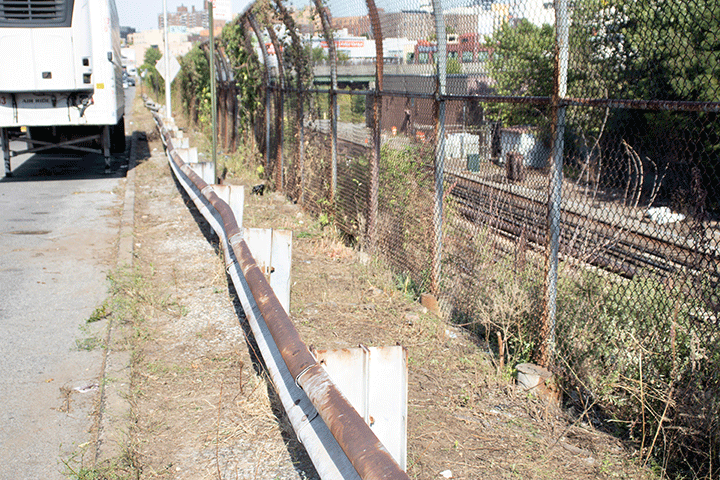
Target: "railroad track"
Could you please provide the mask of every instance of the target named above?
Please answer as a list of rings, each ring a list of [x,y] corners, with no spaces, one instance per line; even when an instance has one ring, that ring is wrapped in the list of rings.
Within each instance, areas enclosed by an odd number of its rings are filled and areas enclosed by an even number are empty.
[[[561,216],[560,253],[631,279],[642,271],[653,271],[665,276],[680,274],[700,275],[707,274],[713,283],[718,283],[718,252],[693,247],[691,239],[675,236],[670,239],[662,238],[662,233],[647,232],[647,227],[640,228],[632,222],[616,223],[595,218],[568,208],[562,208]],[[525,195],[513,192],[509,188],[484,181],[474,180],[463,175],[448,174],[449,193],[459,204],[461,214],[475,223],[487,224],[500,233],[517,238],[523,237],[537,246],[542,247],[546,245],[546,203]]]
[[[669,231],[654,230],[654,226],[630,221],[621,222],[623,213],[618,211],[618,221],[600,219],[572,208],[562,208],[561,215],[560,253],[627,278],[632,278],[640,272],[656,272],[662,276],[683,275],[697,276],[706,275],[713,284],[720,284],[720,257],[717,245],[705,248],[695,246],[690,234],[682,235]],[[546,201],[537,199],[530,195],[516,193],[506,186],[500,186],[492,182],[473,179],[465,175],[447,172],[446,177],[447,193],[460,203],[460,212],[471,221],[489,225],[499,233],[517,239],[522,236],[537,247],[544,247],[547,240],[546,227],[547,206]],[[346,154],[368,153],[369,146],[344,132],[340,132],[338,140],[340,151]]]

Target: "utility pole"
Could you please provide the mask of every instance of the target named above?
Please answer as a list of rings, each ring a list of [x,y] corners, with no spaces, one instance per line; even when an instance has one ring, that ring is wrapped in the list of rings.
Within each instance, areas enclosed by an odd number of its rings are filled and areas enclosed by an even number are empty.
[[[170,79],[170,75],[169,54],[170,56],[169,48],[168,21],[167,4],[167,0],[163,0],[164,35],[164,50],[163,57],[164,55],[165,79],[165,91],[166,113],[167,120],[171,120],[172,118],[171,98],[170,87],[171,82]]]
[[[216,85],[215,67],[214,58],[214,31],[213,8],[213,1],[208,1],[209,15],[209,52],[210,74],[211,98],[212,132],[212,152],[213,174],[213,182],[217,182],[217,160],[216,156],[217,144],[217,108]]]

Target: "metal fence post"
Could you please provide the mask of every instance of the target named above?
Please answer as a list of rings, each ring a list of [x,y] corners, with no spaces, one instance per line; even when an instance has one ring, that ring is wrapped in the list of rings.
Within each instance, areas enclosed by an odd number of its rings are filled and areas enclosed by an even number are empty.
[[[331,199],[335,201],[337,186],[337,118],[339,114],[337,100],[337,58],[336,47],[330,23],[327,14],[326,9],[323,5],[321,0],[314,0],[318,13],[320,17],[324,35],[327,41],[331,75],[330,100],[331,120],[331,144],[332,166],[331,191]]]
[[[298,152],[298,160],[300,168],[300,204],[304,206],[304,193],[305,189],[304,184],[305,169],[304,154],[304,125],[305,121],[304,104],[305,100],[304,87],[302,84],[302,79],[298,77],[298,91],[299,113]]]
[[[266,143],[265,147],[266,159],[266,168],[269,174],[270,166],[270,100],[271,76],[269,64],[269,56],[263,39],[261,30],[253,13],[248,12],[248,19],[254,31],[259,44],[265,66],[266,87],[265,90],[265,137]]]
[[[336,199],[337,187],[337,157],[338,145],[337,147],[338,136],[337,121],[339,113],[337,98],[337,82],[336,61],[336,57],[333,55],[330,60],[332,65],[334,65],[332,78],[331,91],[330,95],[331,99],[331,163],[332,167],[331,184],[331,199],[334,203]],[[329,40],[334,43],[334,39]]]
[[[436,294],[439,292],[442,252],[443,200],[444,165],[445,147],[445,127],[447,56],[446,34],[445,21],[443,11],[442,0],[433,0],[433,10],[438,48],[436,62],[437,74],[435,98],[437,115],[435,142],[434,191],[433,225],[434,229],[433,256],[431,269],[431,291]]]
[[[291,52],[296,74],[296,93],[298,117],[297,133],[298,131],[297,159],[298,165],[292,165],[295,170],[295,175],[297,175],[299,165],[300,185],[300,192],[299,199],[302,206],[303,203],[304,155],[304,124],[305,120],[304,113],[305,89],[304,81],[308,75],[308,61],[304,53],[304,45],[298,33],[298,29],[293,18],[283,3],[283,0],[275,0],[276,8],[292,40]],[[285,86],[289,87],[286,82]]]
[[[169,45],[167,5],[167,0],[163,0],[163,34],[164,44],[163,48],[164,64],[165,95],[166,107],[166,114],[169,122],[172,118],[171,84],[170,73],[170,54]]]
[[[276,119],[277,136],[278,140],[277,151],[277,163],[278,172],[276,172],[277,186],[278,190],[284,190],[284,157],[283,153],[284,141],[284,100],[285,78],[281,47],[282,46],[272,25],[268,18],[267,25],[267,30],[269,34],[276,53],[276,57],[278,64],[278,81]]]
[[[381,94],[383,87],[383,45],[382,30],[378,12],[374,0],[366,0],[376,49],[375,94],[373,98],[373,153],[370,160],[369,171],[369,190],[367,226],[367,232],[370,245],[374,248],[377,240],[376,232],[377,216],[379,205],[379,167],[381,156],[382,99]]]
[[[556,0],[555,5],[556,29],[556,58],[554,91],[552,99],[553,121],[553,134],[552,161],[550,167],[550,179],[548,195],[548,232],[546,254],[545,283],[543,305],[543,315],[541,321],[541,341],[538,354],[538,363],[546,368],[551,366],[555,352],[556,306],[561,206],[565,121],[566,107],[562,103],[567,93],[567,82],[569,27],[568,0]]]

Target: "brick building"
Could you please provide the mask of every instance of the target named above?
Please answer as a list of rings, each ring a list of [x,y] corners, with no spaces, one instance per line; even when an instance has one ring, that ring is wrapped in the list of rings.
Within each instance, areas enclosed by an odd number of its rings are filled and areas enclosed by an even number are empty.
[[[195,6],[192,6],[190,11],[186,6],[182,5],[178,6],[176,12],[168,12],[168,25],[171,26],[191,28],[209,28],[209,20],[208,1],[205,0],[203,10],[196,10]],[[162,12],[158,16],[158,28],[161,29],[164,27],[164,16]]]

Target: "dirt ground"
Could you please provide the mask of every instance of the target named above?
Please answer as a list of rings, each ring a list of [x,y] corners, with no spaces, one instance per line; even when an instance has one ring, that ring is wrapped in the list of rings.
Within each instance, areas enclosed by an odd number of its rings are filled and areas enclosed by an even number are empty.
[[[217,246],[205,221],[173,179],[149,114],[136,106],[134,129],[147,132],[147,141],[140,145],[136,175],[135,274],[145,298],[130,336],[133,362],[129,425],[125,426],[131,468],[142,478],[193,479],[293,479],[318,478],[286,418],[267,375],[254,354],[253,341],[225,273]],[[318,349],[402,344],[408,350],[408,475],[415,479],[494,479],[517,478],[527,479],[654,478],[651,471],[640,468],[632,452],[616,439],[518,389],[512,380],[500,377],[478,339],[438,318],[397,288],[389,271],[377,260],[343,245],[331,228],[322,226],[279,194],[250,195],[247,187],[244,226],[292,229],[294,233],[291,308],[291,316],[304,342]],[[229,177],[228,183],[242,183],[242,179]],[[252,186],[253,178],[249,172],[245,185]]]

